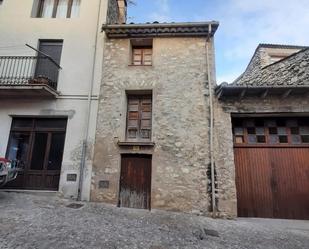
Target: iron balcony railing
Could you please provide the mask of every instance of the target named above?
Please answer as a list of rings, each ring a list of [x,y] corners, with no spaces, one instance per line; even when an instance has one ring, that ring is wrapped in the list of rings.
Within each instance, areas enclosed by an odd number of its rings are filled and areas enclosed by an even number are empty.
[[[0,56],[0,86],[2,85],[11,86],[9,85],[18,86],[23,86],[39,84],[44,84],[49,86],[56,90],[57,88],[57,84],[60,67],[52,60],[50,58],[42,56]]]

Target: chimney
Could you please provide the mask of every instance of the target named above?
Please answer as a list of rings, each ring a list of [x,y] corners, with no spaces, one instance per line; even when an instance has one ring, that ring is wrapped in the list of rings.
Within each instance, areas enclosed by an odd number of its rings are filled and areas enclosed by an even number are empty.
[[[127,17],[127,0],[117,0],[118,4],[118,9],[119,13],[118,18],[118,22],[122,24],[122,23],[126,23]]]

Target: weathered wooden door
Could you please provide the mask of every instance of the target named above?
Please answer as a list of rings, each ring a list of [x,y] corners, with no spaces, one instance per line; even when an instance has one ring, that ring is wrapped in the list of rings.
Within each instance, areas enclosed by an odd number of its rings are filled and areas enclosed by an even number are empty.
[[[294,219],[309,219],[309,120],[304,118],[282,119],[257,119],[234,120],[233,124],[234,136],[234,145],[236,172],[237,198],[238,200],[238,216],[245,217],[281,218]]]
[[[151,155],[134,155],[122,155],[121,162],[120,192],[119,195],[119,207],[125,207],[143,209],[150,209],[151,193]]]

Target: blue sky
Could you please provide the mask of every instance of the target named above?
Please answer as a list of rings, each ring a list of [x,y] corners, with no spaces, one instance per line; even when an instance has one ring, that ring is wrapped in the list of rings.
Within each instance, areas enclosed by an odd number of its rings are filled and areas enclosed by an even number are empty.
[[[303,45],[309,45],[309,0],[135,0],[136,6],[130,6],[128,12],[128,22],[133,22],[137,23],[158,21],[163,22],[204,21],[215,20],[220,22],[220,26],[215,37],[216,55],[217,77],[218,84],[224,81],[230,82],[239,76],[245,69],[255,49],[259,43],[273,43]]]

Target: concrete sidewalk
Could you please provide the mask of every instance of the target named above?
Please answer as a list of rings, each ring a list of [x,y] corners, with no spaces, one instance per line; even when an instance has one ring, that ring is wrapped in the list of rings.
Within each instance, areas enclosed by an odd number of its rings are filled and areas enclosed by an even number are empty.
[[[21,249],[50,249],[55,248],[60,249],[73,248],[132,249],[136,248],[145,249],[206,248],[236,248],[253,249],[257,248],[278,249],[304,249],[309,248],[309,221],[255,219],[222,220],[177,213],[167,212],[154,210],[150,212],[143,210],[121,209],[108,205],[92,203],[83,203],[82,207],[75,206],[67,207],[74,202],[60,198],[54,193],[36,195],[27,193],[0,192],[0,248]]]

